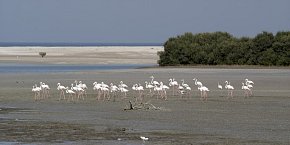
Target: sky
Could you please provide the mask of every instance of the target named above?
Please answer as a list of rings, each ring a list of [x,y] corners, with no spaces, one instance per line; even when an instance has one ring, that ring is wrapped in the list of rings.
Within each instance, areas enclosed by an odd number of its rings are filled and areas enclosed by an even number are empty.
[[[169,38],[189,32],[196,33],[222,31],[228,32],[237,37],[245,36],[248,37],[254,37],[255,35],[264,31],[275,33],[279,31],[290,31],[290,0],[0,0],[0,42],[64,42],[73,43],[77,42],[86,43],[163,43]]]

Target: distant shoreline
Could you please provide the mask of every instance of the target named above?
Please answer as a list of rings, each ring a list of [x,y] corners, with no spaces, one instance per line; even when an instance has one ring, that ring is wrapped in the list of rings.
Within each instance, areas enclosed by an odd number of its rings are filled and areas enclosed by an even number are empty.
[[[71,43],[59,42],[55,43],[39,42],[28,42],[30,43],[24,42],[0,42],[0,47],[29,47],[33,46],[34,47],[74,47],[91,46],[163,46],[163,43]]]
[[[151,66],[139,68],[142,69],[159,68],[169,69],[176,68],[189,68],[210,69],[290,69],[290,66],[269,66],[253,65],[184,65],[168,66],[164,66],[154,65],[156,66]]]
[[[157,64],[157,61],[159,58],[157,54],[158,51],[164,51],[163,46],[89,46],[67,47],[63,46],[59,47],[52,47],[30,46],[25,47],[23,46],[18,46],[16,47],[0,47],[0,62],[10,63],[9,62],[15,63],[28,64],[87,64],[85,65],[92,64]],[[39,54],[39,52],[46,52],[46,56],[42,58]]]

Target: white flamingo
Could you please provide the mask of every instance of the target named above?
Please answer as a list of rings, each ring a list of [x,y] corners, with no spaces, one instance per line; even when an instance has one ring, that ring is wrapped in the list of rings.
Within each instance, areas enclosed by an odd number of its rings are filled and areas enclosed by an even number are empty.
[[[93,90],[97,91],[97,95],[96,100],[99,100],[101,95],[101,84],[96,82],[94,82],[93,85],[94,85]]]
[[[107,85],[103,85],[101,88],[101,90],[103,93],[103,100],[105,101],[107,95],[107,97],[109,101],[110,97],[109,91],[110,91],[108,87],[105,86]]]
[[[247,97],[249,97],[249,93],[251,90],[249,87],[244,85],[244,83],[242,83],[242,88],[244,91],[244,95],[245,99]]]
[[[211,91],[206,87],[204,86],[200,86],[199,85],[198,90],[200,90],[201,94],[201,100],[206,101],[207,101],[208,96],[207,93],[207,92]]]
[[[160,85],[159,82],[155,81],[154,80],[154,76],[149,77],[151,78],[151,84],[156,85]]]
[[[43,98],[48,97],[49,97],[49,93],[50,87],[44,83],[42,82],[40,82],[40,87],[42,91],[43,95],[42,94]]]
[[[124,93],[123,99],[126,98],[127,98],[127,92],[129,92],[129,90],[123,87],[124,86],[120,84],[119,87],[120,92]]]
[[[40,97],[41,88],[36,86],[38,85],[36,84],[35,84],[32,89],[32,92],[34,92],[34,100],[37,101]]]
[[[246,78],[245,81],[247,85],[247,83],[250,84],[254,84],[254,82]]]
[[[59,83],[57,83],[57,90],[60,91],[60,95],[59,99],[60,101],[63,95],[64,100],[65,98],[65,93],[66,87],[63,86]]]
[[[184,79],[180,80],[182,81],[182,85],[184,88],[184,94],[187,94],[189,96],[191,91],[191,87],[187,84],[184,83]]]
[[[225,80],[226,86],[225,84],[225,89],[229,90],[228,91],[228,99],[229,97],[233,98],[233,92],[234,88],[231,84],[230,86],[230,82],[226,81]]]
[[[195,81],[195,85],[200,86],[202,86],[202,84],[199,80],[198,82],[196,78],[192,79]]]
[[[253,83],[254,84],[252,81],[248,81],[246,78],[246,84],[245,82],[246,86],[251,90],[249,91],[252,96]]]
[[[162,88],[163,93],[163,97],[166,101],[167,99],[167,91],[165,91],[171,89],[166,85],[163,84],[163,82],[160,82],[160,88]]]
[[[182,85],[178,84],[178,88],[180,95],[181,98],[183,93],[184,95],[186,92],[184,89],[184,87]]]
[[[184,79],[180,80],[182,81],[182,86],[186,88],[187,87],[189,87],[189,85],[184,83]]]
[[[145,87],[147,90],[148,88],[150,92],[149,92],[151,96],[152,94],[152,90],[150,90],[154,88],[154,87],[150,82],[149,84],[146,80],[145,83]]]
[[[178,82],[173,79],[175,78],[172,79],[171,77],[169,80],[169,86],[171,87],[172,85],[173,91],[173,97],[174,95],[175,86],[178,86]]]
[[[76,94],[73,90],[70,90],[67,86],[66,89],[66,93],[70,95],[69,96],[73,102],[73,96],[77,95]],[[68,100],[69,102],[69,97]]]
[[[141,84],[138,84],[138,85],[136,84],[136,89],[139,92],[139,99],[142,102],[143,101],[143,98],[142,95],[143,95],[144,87]],[[136,99],[137,99],[137,98]],[[137,100],[136,100],[137,101]]]
[[[122,82],[124,81],[120,81],[120,86],[123,88],[127,88],[128,86],[127,85]]]
[[[87,93],[86,90],[88,89],[86,84],[82,83],[82,81],[79,81],[78,87],[82,88],[84,91],[85,96],[87,97]]]
[[[155,85],[154,87],[154,91],[158,92],[157,93],[157,100],[159,95],[162,99],[163,97],[163,89],[159,86]]]
[[[119,89],[117,86],[112,83],[110,85],[110,91],[113,95],[114,99],[113,101],[115,101],[116,95]]]

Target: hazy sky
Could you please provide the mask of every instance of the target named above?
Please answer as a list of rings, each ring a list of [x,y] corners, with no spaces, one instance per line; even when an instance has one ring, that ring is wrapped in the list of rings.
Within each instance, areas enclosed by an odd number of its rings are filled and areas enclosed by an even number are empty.
[[[290,31],[290,0],[0,0],[0,42],[76,42],[129,43],[144,43],[153,42],[162,43],[171,37],[188,32],[196,33],[203,32],[225,31],[237,36],[253,36],[263,31],[268,31],[274,33],[281,30]]]

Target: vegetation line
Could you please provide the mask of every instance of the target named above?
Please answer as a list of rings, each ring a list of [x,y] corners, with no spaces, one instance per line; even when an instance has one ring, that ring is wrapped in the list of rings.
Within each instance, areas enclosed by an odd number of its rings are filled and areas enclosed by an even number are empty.
[[[290,32],[278,32],[275,36],[271,33],[267,32],[263,32],[257,35],[253,38],[244,37],[240,38],[233,37],[232,35],[226,32],[215,32],[213,33],[197,33],[199,34],[186,33],[183,35],[172,38],[165,42],[164,47],[164,51],[157,52],[160,58],[158,62],[159,66],[167,66],[190,65],[246,65],[269,66],[290,66]]]

